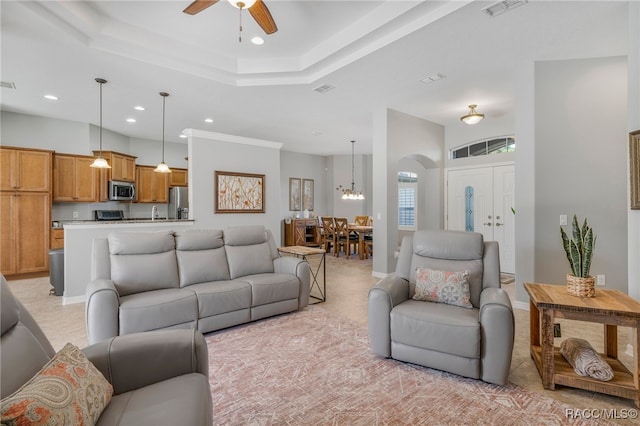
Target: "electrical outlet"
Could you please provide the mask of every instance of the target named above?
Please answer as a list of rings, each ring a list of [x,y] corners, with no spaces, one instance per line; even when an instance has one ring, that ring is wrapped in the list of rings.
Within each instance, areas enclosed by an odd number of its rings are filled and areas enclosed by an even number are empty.
[[[567,225],[567,215],[560,215],[560,225],[563,226]]]
[[[600,286],[605,286],[605,275],[597,275],[597,285]]]
[[[75,219],[79,218],[78,217],[78,213],[79,212],[75,211],[72,213],[72,217]]]
[[[554,338],[560,338],[561,336],[561,327],[560,323],[554,323]]]

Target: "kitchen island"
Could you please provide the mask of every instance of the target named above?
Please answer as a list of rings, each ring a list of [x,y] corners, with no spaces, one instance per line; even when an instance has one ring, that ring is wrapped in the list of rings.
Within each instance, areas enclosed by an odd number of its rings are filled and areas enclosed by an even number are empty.
[[[106,237],[112,232],[129,232],[175,230],[189,228],[194,226],[194,220],[158,219],[154,220],[148,219],[129,219],[116,221],[69,221],[63,223],[64,233],[64,282],[63,304],[80,303],[84,302],[86,287],[91,280],[92,270],[92,246],[94,238]]]

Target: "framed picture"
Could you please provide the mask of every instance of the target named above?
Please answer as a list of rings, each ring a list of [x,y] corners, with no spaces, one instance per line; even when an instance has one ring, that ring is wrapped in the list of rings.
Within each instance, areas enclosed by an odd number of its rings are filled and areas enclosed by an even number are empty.
[[[314,210],[314,179],[303,179],[302,203],[303,210],[307,210],[311,211]]]
[[[289,178],[289,211],[301,211],[301,178]]]
[[[215,191],[215,213],[265,213],[264,200],[265,192],[265,175],[242,173],[219,171],[214,171],[215,177],[214,181]]]
[[[630,208],[636,210],[640,210],[640,129],[631,133],[630,134],[629,142],[630,180]]]

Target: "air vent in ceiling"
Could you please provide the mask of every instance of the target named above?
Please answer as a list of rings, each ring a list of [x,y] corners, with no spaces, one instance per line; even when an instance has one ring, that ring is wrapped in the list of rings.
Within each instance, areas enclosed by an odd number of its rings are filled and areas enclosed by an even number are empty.
[[[323,94],[332,90],[336,88],[335,87],[325,83],[313,89],[315,91]]]
[[[522,5],[526,4],[529,0],[504,0],[491,4],[481,10],[491,17],[495,17]]]
[[[441,73],[438,73],[431,75],[420,80],[421,81],[426,84],[427,84],[444,79],[447,77],[443,74]]]
[[[0,87],[5,88],[11,89],[15,89],[16,88],[15,83],[11,82],[0,81]]]

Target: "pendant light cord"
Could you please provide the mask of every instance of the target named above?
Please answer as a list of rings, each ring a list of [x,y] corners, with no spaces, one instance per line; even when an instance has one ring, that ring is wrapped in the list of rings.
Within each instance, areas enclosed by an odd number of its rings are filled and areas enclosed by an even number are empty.
[[[355,166],[354,159],[354,151],[355,141],[353,140],[351,141],[352,145],[352,176],[351,189],[353,193],[355,190],[355,185],[354,170]]]
[[[163,96],[163,118],[162,139],[162,161],[164,164],[165,152],[165,118],[166,100],[166,96]]]

